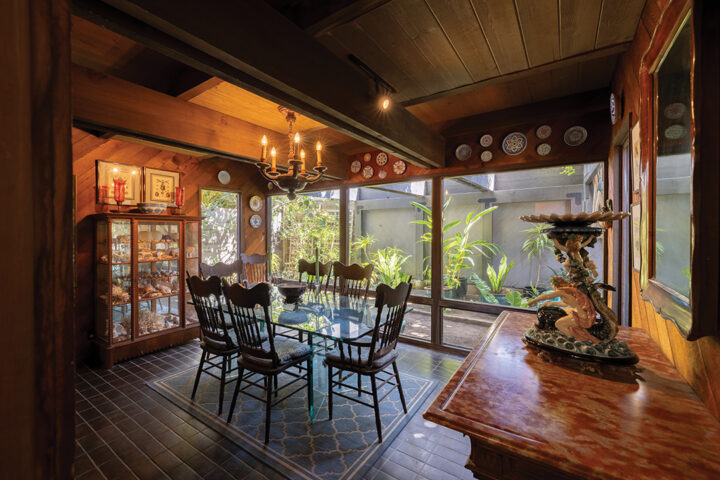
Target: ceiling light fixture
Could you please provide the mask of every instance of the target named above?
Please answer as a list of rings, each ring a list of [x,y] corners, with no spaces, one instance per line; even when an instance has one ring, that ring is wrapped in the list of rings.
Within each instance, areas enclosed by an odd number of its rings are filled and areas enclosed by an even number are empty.
[[[355,65],[375,83],[375,90],[378,97],[378,105],[382,111],[388,111],[392,104],[391,95],[397,93],[396,89],[381,77],[359,58],[352,54],[347,56],[349,61]]]
[[[278,105],[278,110],[284,115],[289,126],[288,138],[289,142],[288,155],[288,173],[281,174],[277,168],[277,151],[274,146],[270,150],[271,159],[269,163],[266,158],[268,142],[267,137],[263,136],[261,141],[262,147],[260,159],[257,163],[261,175],[282,190],[288,192],[288,197],[291,201],[296,198],[295,192],[302,191],[306,186],[319,180],[328,167],[322,166],[322,146],[320,142],[316,142],[316,164],[311,173],[306,170],[306,153],[300,146],[300,136],[298,132],[293,135],[293,128],[296,118],[296,113],[284,107]]]

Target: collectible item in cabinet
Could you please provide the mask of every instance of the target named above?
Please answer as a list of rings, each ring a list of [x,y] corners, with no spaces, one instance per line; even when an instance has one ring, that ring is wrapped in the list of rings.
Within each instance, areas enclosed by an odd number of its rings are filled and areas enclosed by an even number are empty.
[[[177,172],[160,170],[144,167],[144,181],[145,201],[148,202],[174,203],[175,189],[180,183],[180,174]]]
[[[140,214],[110,214],[96,214],[95,278],[96,282],[95,338],[102,362],[107,367],[121,360],[190,340],[199,334],[194,309],[186,307],[189,296],[184,285],[185,272],[199,272],[199,259],[200,217],[175,216],[169,217]]]
[[[141,191],[140,186],[141,168],[130,165],[127,165],[96,160],[96,169],[97,203],[104,204],[117,204],[114,193],[115,180],[118,179],[124,182],[124,198],[120,203],[123,205],[135,205],[141,201],[140,194]]]

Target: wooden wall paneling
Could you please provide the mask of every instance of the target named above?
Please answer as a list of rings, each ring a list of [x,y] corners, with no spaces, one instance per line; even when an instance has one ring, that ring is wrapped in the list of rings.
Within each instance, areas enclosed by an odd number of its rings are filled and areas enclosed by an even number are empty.
[[[558,21],[558,2],[554,0],[516,0],[517,12],[528,60],[529,67],[534,67],[560,59],[560,43]]]
[[[112,75],[118,75],[128,63],[145,48],[136,42],[114,32],[105,29],[85,19],[76,16],[72,16],[71,44],[72,60],[74,64]]]
[[[492,52],[499,71],[504,74],[528,68],[528,62],[518,20],[513,2],[499,2],[488,0],[472,0],[473,7],[480,22],[485,36]]]
[[[595,42],[602,3],[602,0],[562,0],[560,3],[560,34],[561,56],[569,56],[581,53],[595,48]]]
[[[79,361],[89,357],[91,348],[89,335],[94,327],[94,274],[93,269],[94,225],[89,215],[109,210],[110,206],[96,204],[96,184],[95,161],[99,159],[107,161],[181,172],[181,183],[186,189],[186,202],[184,210],[188,215],[200,215],[199,189],[203,188],[234,189],[242,192],[241,218],[243,239],[245,248],[244,253],[266,253],[264,229],[252,229],[249,225],[249,219],[253,212],[249,209],[248,200],[252,195],[264,196],[267,191],[265,182],[259,175],[254,166],[231,160],[217,158],[203,159],[118,140],[100,138],[74,127],[72,131],[73,151],[73,170],[77,178],[76,214],[77,230],[76,251],[77,286],[78,292],[76,306],[76,357]],[[217,173],[221,170],[228,170],[232,179],[230,185],[221,185],[217,179]],[[259,212],[263,220],[263,225],[267,221],[265,209]]]
[[[500,74],[475,12],[470,2],[449,2],[442,0],[428,0],[427,5],[442,27],[450,42],[470,74],[473,82],[496,76]]]

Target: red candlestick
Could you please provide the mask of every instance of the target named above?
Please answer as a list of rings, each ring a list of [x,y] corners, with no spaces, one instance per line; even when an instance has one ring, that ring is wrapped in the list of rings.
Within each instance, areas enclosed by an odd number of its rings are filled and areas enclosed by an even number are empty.
[[[178,208],[183,206],[184,202],[184,187],[177,186],[176,188],[175,186],[175,203]]]
[[[118,178],[113,179],[114,187],[114,199],[118,205],[119,209],[121,204],[125,199],[125,188],[126,180]]]

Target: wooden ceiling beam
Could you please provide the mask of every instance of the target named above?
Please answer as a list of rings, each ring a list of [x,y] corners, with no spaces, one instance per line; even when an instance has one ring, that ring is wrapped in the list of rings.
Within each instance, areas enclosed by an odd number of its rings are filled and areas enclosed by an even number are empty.
[[[336,11],[331,13],[315,23],[305,28],[306,32],[315,37],[317,37],[331,30],[336,27],[349,22],[389,2],[391,0],[357,0]]]
[[[400,103],[404,106],[407,107],[446,97],[464,93],[495,84],[509,82],[530,77],[535,75],[581,63],[597,59],[620,54],[629,48],[631,42],[624,42],[570,57],[540,65],[539,66],[503,75],[493,77],[469,84],[461,86],[429,95],[407,100]]]
[[[73,64],[72,77],[73,121],[76,126],[128,136],[169,146],[251,163],[256,162],[260,151],[260,138],[267,134],[270,144],[279,146],[280,163],[284,165],[284,155],[287,137],[247,122],[126,81]],[[347,158],[330,149],[326,149],[323,154],[324,161],[328,168],[326,175],[336,179],[347,179]]]
[[[289,108],[332,128],[417,165],[428,167],[444,166],[444,138],[399,105],[382,114],[378,108],[374,83],[335,55],[266,3],[258,1],[219,0],[199,10],[193,2],[164,2],[156,0],[110,0],[106,3],[88,0],[74,0],[72,12],[158,51]]]

